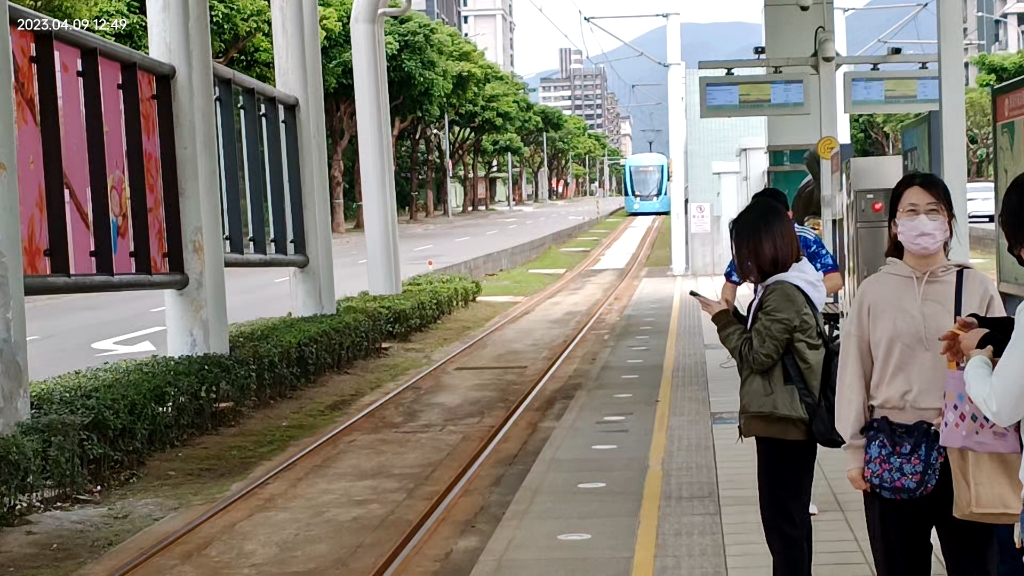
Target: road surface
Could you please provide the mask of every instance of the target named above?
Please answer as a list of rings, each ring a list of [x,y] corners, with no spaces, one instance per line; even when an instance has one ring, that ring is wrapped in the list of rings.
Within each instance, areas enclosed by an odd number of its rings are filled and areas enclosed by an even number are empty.
[[[30,298],[27,303],[27,313],[30,377],[35,380],[110,361],[166,352],[166,341],[163,292],[155,291]],[[456,217],[448,221],[443,216],[426,223],[400,226],[400,252],[403,278],[426,272],[428,259],[440,267],[518,245],[597,217],[599,206],[595,198],[518,208],[514,212],[498,211]],[[290,306],[289,269],[227,269],[228,314],[230,322],[286,315]],[[338,296],[352,295],[368,288],[365,237],[361,234],[348,234],[334,240],[334,259],[336,290]],[[621,197],[600,200],[600,210],[604,215],[623,205]]]

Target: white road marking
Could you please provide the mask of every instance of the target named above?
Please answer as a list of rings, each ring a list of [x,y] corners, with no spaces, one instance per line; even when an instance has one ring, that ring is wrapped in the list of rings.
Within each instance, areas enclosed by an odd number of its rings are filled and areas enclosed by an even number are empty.
[[[527,221],[526,224],[531,224],[534,222],[532,221]]]
[[[637,379],[638,377],[638,375],[624,375],[620,377],[623,379]]]
[[[606,416],[601,419],[604,421],[624,421],[626,417],[622,416]]]
[[[368,261],[364,259],[365,260],[361,260],[357,263],[361,264],[365,263]]]
[[[497,230],[493,230],[486,233],[488,235],[494,234],[498,232]]]
[[[614,244],[606,250],[599,262],[591,268],[596,270],[613,269],[623,269],[639,247],[646,231],[654,220],[654,216],[642,216],[637,218]]]
[[[152,309],[151,308],[150,312],[158,312],[166,310],[166,307],[160,307]]]
[[[459,242],[464,241],[470,239],[470,237],[463,237],[455,240],[455,242]]]
[[[434,245],[425,245],[427,246],[422,246],[414,249],[413,251],[419,251],[434,247],[432,246]]]
[[[26,341],[30,341],[40,338],[37,336],[30,336],[26,338]]]
[[[631,363],[641,363],[644,361],[640,359],[631,359],[626,362]]]
[[[281,278],[274,280],[274,283],[278,283],[283,282],[290,280],[290,277],[285,277]]]
[[[511,225],[509,226],[510,230],[511,228],[515,228],[518,226],[516,225]]]
[[[127,345],[119,344],[120,341],[166,330],[165,326],[158,326],[104,340],[91,344],[91,348],[98,350],[104,350],[108,351],[96,355],[101,356],[155,351],[156,347],[148,340],[132,345]]]

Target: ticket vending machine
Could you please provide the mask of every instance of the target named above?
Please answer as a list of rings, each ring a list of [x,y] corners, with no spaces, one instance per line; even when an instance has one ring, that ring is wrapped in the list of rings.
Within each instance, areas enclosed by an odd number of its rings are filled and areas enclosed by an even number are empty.
[[[847,311],[858,287],[868,276],[875,273],[885,264],[889,233],[887,223],[890,208],[889,204],[892,188],[903,177],[903,159],[899,156],[851,158],[845,165],[843,183],[843,236],[838,256],[840,268],[845,271],[844,303]]]

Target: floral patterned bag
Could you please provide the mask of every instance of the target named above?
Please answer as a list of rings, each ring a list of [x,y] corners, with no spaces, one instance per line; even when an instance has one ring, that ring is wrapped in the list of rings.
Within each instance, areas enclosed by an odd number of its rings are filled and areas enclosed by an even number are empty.
[[[862,431],[865,438],[865,456],[864,477],[871,490],[884,498],[903,500],[922,497],[931,492],[938,480],[941,466],[946,456],[945,450],[939,443],[939,433],[930,422],[920,421],[914,424],[894,423],[886,417],[870,419]]]

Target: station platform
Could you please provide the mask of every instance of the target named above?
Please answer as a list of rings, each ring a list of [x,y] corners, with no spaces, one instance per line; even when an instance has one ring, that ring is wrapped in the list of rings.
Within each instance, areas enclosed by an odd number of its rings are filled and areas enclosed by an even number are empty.
[[[670,576],[770,576],[771,560],[764,538],[757,505],[755,443],[738,441],[737,418],[739,381],[734,362],[718,340],[715,328],[688,293],[718,294],[722,278],[678,278],[647,276],[592,366],[586,383],[566,411],[478,561],[471,576]],[[840,451],[820,450],[812,499],[821,512],[813,519],[816,576],[874,576],[861,498],[846,481],[845,461]],[[940,557],[936,554],[932,574],[946,574]]]

